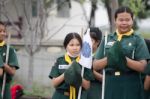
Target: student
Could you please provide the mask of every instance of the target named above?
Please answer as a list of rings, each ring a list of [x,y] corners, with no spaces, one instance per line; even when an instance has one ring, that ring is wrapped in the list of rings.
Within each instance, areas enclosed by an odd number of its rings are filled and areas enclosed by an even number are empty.
[[[135,32],[132,28],[133,24],[133,13],[129,7],[127,7],[123,6],[123,7],[118,8],[115,13],[115,20],[116,30],[114,33],[110,33],[107,37],[107,41],[106,38],[102,40],[102,42],[96,53],[94,63],[93,61],[94,69],[98,70],[105,69],[106,76],[105,77],[105,90],[104,99],[142,99],[143,88],[142,85],[140,77],[140,73],[144,71],[146,64],[147,66],[147,62],[146,60],[150,58],[150,56],[144,40],[144,39],[137,34]],[[104,56],[104,52],[105,50],[105,54]]]
[[[5,25],[1,22],[0,23],[0,56],[1,56],[0,60],[0,64],[3,64],[3,72],[6,73],[6,79],[5,88],[4,92],[3,99],[11,99],[11,96],[10,87],[13,76],[15,73],[17,68],[18,69],[19,69],[18,64],[17,56],[15,51],[13,47],[10,46],[9,50],[9,54],[8,63],[5,63],[6,55],[7,46],[5,42],[6,34],[7,36],[6,29]],[[0,85],[1,83],[0,88],[1,89],[3,89],[2,88],[3,84],[3,77],[0,77]],[[0,90],[0,93],[1,91],[3,90]],[[2,61],[1,59],[2,57]]]
[[[73,86],[74,87],[76,91],[75,93],[76,93],[74,98],[72,98],[71,86],[72,86],[71,84],[67,83],[69,79],[64,78],[67,76],[66,73],[68,73],[68,69],[70,69],[70,67],[74,66],[72,62],[75,60],[77,62],[79,61],[80,57],[80,53],[82,45],[82,41],[80,35],[77,33],[70,33],[68,34],[67,34],[64,40],[64,47],[66,50],[66,51],[65,55],[62,56],[57,59],[53,67],[52,68],[49,76],[52,80],[52,82],[56,90],[55,91],[52,97],[52,99],[76,99],[79,87]],[[84,76],[81,80],[81,86],[83,87],[83,91],[89,88],[90,86],[90,81],[92,73],[90,69],[85,68]],[[80,80],[75,80],[77,84]],[[73,80],[73,78],[70,78],[70,80]],[[71,75],[72,75],[71,71],[70,74]],[[79,74],[77,77],[80,76]],[[75,71],[73,70],[72,70],[73,72]],[[76,65],[77,66],[80,64]],[[69,76],[69,74],[67,75]]]
[[[102,74],[100,72],[102,71],[97,71],[93,69],[93,73],[95,77],[94,76],[95,79],[91,81],[91,85],[89,91],[88,89],[87,99],[100,99],[101,97],[101,88]],[[102,32],[98,29],[100,28],[94,27],[90,27],[90,34],[92,41],[93,52],[93,56],[94,56],[97,49],[100,43],[102,36]]]

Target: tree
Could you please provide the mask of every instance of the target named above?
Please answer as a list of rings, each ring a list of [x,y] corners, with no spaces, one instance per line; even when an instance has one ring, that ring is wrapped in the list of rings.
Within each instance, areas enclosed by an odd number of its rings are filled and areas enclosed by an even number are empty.
[[[103,1],[105,4],[107,10],[110,23],[110,31],[113,32],[114,30],[114,25],[113,20],[114,20],[113,16],[114,12],[113,11],[118,7],[123,5],[127,6],[127,5],[132,9],[135,16],[134,25],[134,29],[137,29],[138,27],[136,23],[137,19],[146,18],[148,15],[148,13],[146,12],[150,11],[150,7],[149,9],[150,5],[148,4],[148,0],[103,0]]]
[[[24,42],[25,48],[29,56],[29,69],[27,74],[28,74],[28,86],[29,91],[32,91],[33,81],[33,74],[34,72],[33,67],[33,63],[34,59],[33,58],[35,53],[40,49],[41,41],[43,37],[44,31],[45,33],[45,29],[46,17],[47,13],[45,5],[45,0],[2,0],[0,1],[1,7],[0,5],[1,16],[1,20],[4,20],[11,24],[13,28],[17,31],[22,31],[22,34]],[[11,18],[12,12],[7,10],[10,8],[8,7],[13,8],[13,12],[16,16],[13,18],[17,18],[22,17],[23,19],[22,28],[17,28],[12,17]],[[11,5],[11,6],[9,5],[10,3]],[[20,6],[17,6],[18,5]]]

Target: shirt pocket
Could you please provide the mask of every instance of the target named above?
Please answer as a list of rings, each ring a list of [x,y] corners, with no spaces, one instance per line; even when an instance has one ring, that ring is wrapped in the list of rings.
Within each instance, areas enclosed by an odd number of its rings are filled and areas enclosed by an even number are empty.
[[[125,46],[124,48],[123,46],[123,51],[124,55],[130,58],[134,59],[135,47],[133,46]]]

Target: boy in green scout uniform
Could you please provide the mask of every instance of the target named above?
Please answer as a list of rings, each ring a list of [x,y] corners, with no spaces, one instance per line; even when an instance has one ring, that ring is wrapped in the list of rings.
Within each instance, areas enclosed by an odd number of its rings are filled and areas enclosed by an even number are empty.
[[[146,64],[147,66],[147,62],[146,60],[150,58],[150,56],[144,40],[143,38],[136,34],[132,28],[133,24],[133,14],[130,8],[128,7],[121,7],[116,10],[115,15],[116,32],[112,33],[107,36],[107,40],[103,39],[101,44],[97,51],[93,65],[94,65],[94,69],[99,70],[105,68],[105,74],[106,72],[105,81],[105,86],[104,99],[142,99],[143,87],[140,76],[140,73],[144,71],[145,67]],[[104,56],[104,52],[105,50],[105,54]]]
[[[4,92],[3,99],[11,99],[10,87],[13,76],[15,73],[16,69],[19,69],[18,64],[18,62],[15,50],[10,45],[9,52],[8,62],[7,64],[5,63],[6,55],[7,46],[4,40],[5,40],[6,34],[6,29],[5,25],[1,22],[0,23],[0,56],[2,60],[0,60],[0,64],[3,64],[3,72],[6,73],[6,80]],[[1,83],[0,88],[0,92],[2,92],[3,80],[3,75],[0,79],[0,85]]]
[[[102,76],[101,71],[97,71],[93,69],[94,78],[95,79],[91,81],[91,85],[88,91],[87,95],[87,99],[101,99],[101,91],[102,83],[101,85],[102,81]],[[94,27],[90,27],[90,34],[92,41],[93,52],[93,56],[94,56],[97,49],[100,44],[102,36],[102,32],[98,29],[100,28]]]
[[[64,47],[66,50],[66,54],[58,58],[55,63],[51,70],[49,77],[52,79],[52,82],[56,90],[55,91],[52,97],[52,99],[77,99],[77,95],[80,84],[83,88],[84,91],[90,87],[90,80],[93,79],[92,71],[89,69],[85,68],[84,76],[85,77],[81,78],[81,75],[79,75],[79,74],[81,67],[78,62],[80,58],[80,53],[79,55],[82,45],[82,41],[80,35],[77,33],[71,33],[67,34],[64,40]],[[73,67],[75,66],[79,66],[77,68]],[[83,95],[83,98],[82,97],[80,98],[83,99],[84,97]],[[72,68],[69,66],[73,66]],[[70,82],[69,80],[70,77]],[[72,70],[72,74],[71,72]],[[71,74],[68,74],[69,73]]]

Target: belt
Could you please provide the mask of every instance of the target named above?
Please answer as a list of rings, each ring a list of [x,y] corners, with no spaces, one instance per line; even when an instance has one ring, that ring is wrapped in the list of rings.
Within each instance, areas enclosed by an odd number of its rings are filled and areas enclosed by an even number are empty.
[[[108,70],[107,72],[106,70],[106,75],[112,75],[116,76],[127,75],[135,75],[139,73],[135,71],[129,71],[127,72],[126,70],[126,72],[114,70]]]
[[[60,90],[59,88],[59,90],[57,89],[56,91],[66,96],[69,96],[70,95],[69,91],[64,90]]]

